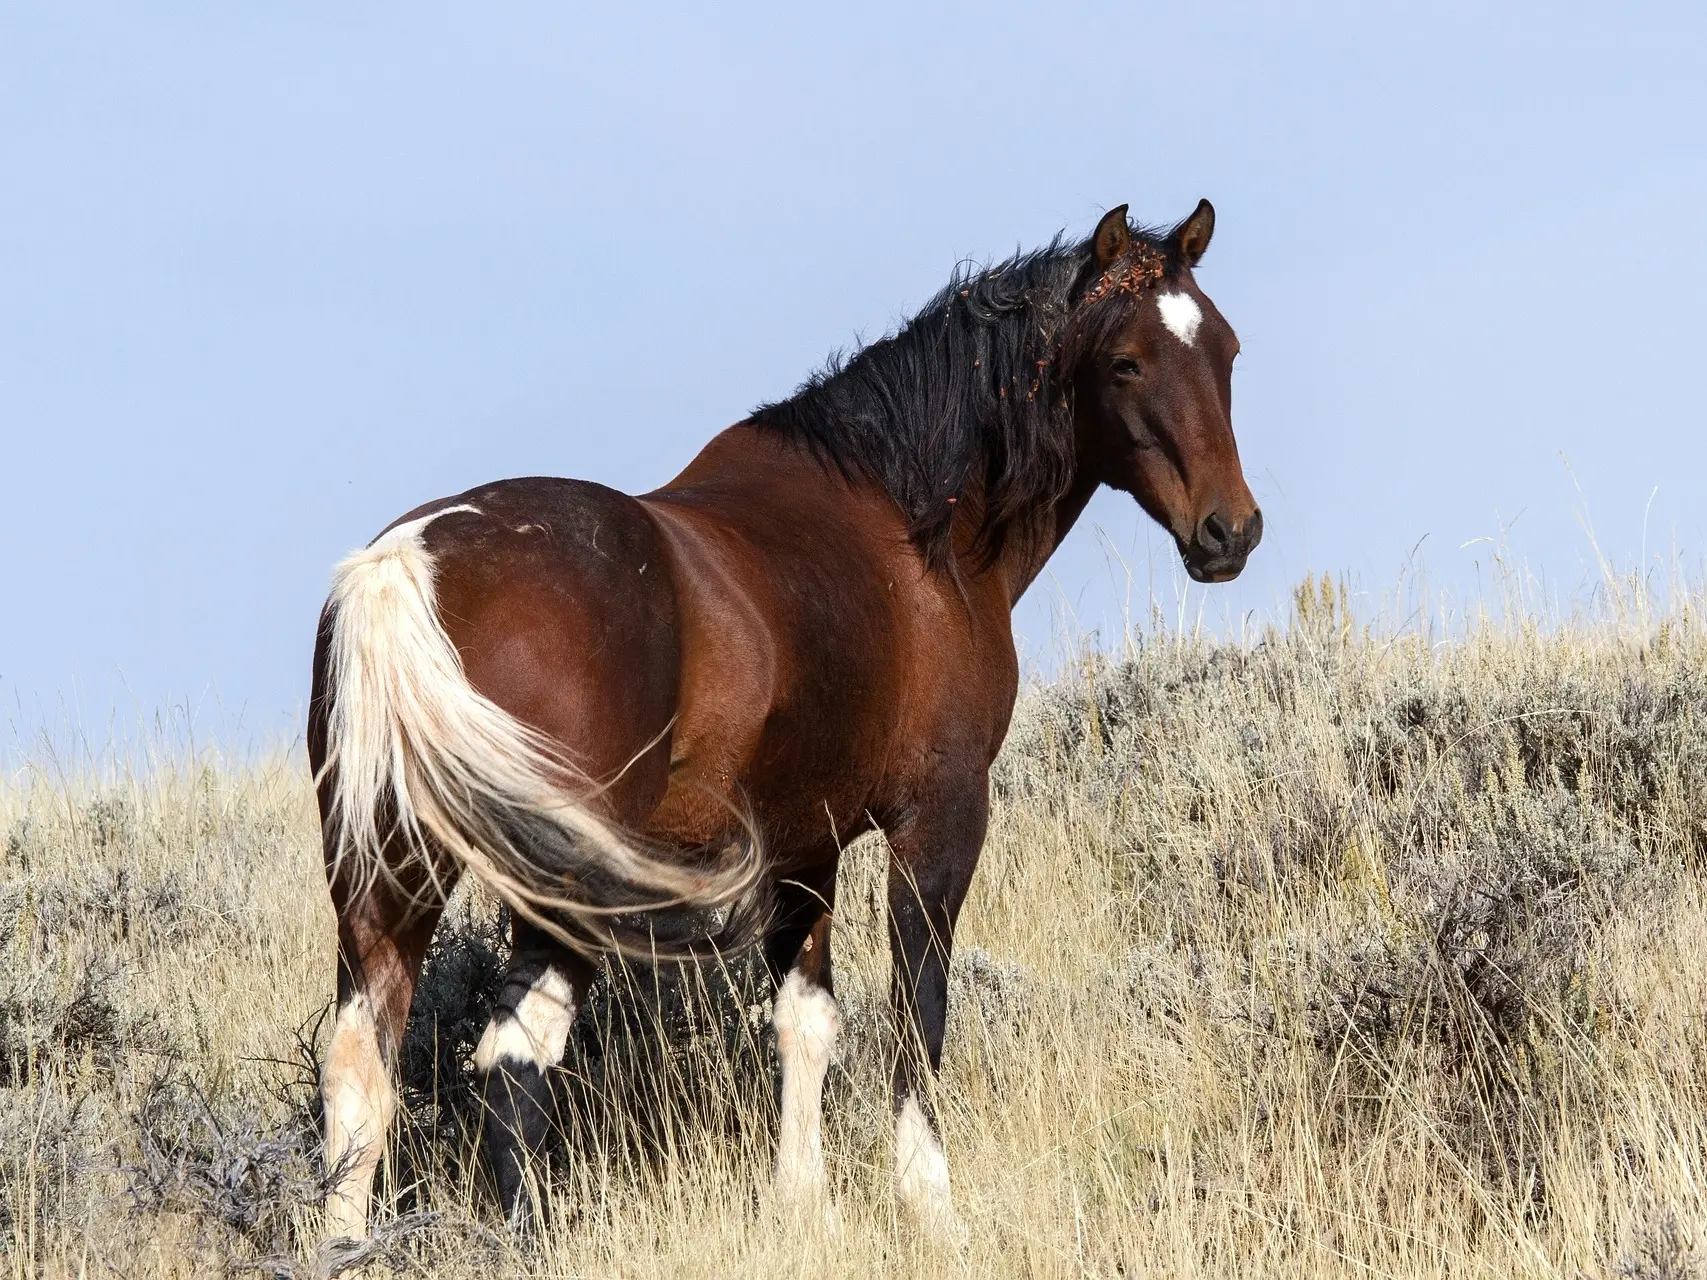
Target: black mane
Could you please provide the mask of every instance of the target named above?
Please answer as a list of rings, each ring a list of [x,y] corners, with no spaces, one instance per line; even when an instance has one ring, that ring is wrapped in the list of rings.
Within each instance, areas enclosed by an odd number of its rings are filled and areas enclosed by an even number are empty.
[[[1135,295],[1119,291],[1075,311],[1073,306],[1096,277],[1090,240],[1066,246],[1059,235],[1049,245],[993,266],[966,266],[902,329],[843,358],[839,354],[786,400],[757,407],[749,421],[803,444],[850,476],[859,473],[880,484],[907,516],[909,536],[932,568],[952,568],[951,528],[957,502],[973,487],[983,499],[978,544],[989,561],[998,556],[1014,523],[1061,498],[1072,481],[1074,459],[1071,390],[1077,366],[1100,349],[1128,314]],[[1134,250],[1167,255],[1167,243],[1154,231],[1134,231]]]

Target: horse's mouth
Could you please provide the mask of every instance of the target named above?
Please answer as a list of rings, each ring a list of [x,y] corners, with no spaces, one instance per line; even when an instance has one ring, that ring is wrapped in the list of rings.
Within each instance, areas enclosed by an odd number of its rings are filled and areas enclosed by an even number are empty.
[[[1194,581],[1207,584],[1224,583],[1237,578],[1245,567],[1248,557],[1244,554],[1211,558],[1197,558],[1188,553],[1182,553],[1182,560],[1188,574]]]

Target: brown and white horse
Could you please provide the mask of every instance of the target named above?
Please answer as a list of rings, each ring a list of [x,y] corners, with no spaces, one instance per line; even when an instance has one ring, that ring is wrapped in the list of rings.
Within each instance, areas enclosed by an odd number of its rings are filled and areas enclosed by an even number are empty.
[[[416,508],[339,566],[315,647],[309,737],[339,939],[338,1010],[324,1068],[329,1234],[361,1235],[395,1096],[390,1074],[424,953],[451,884],[468,872],[512,905],[515,950],[504,991],[475,1056],[486,1089],[485,1139],[506,1211],[528,1213],[527,1168],[548,1137],[549,1084],[601,947],[692,950],[694,932],[758,941],[778,987],[774,1016],[783,1074],[776,1192],[793,1201],[824,1193],[819,1100],[838,1025],[829,949],[839,849],[859,831],[881,827],[894,854],[888,888],[894,1005],[905,1042],[893,1075],[896,1193],[925,1222],[951,1219],[949,1172],[923,1085],[941,1062],[952,933],[985,837],[989,769],[1008,727],[1019,678],[1010,612],[1101,484],[1126,490],[1174,537],[1188,573],[1202,583],[1234,578],[1261,535],[1262,519],[1244,480],[1230,422],[1230,374],[1239,341],[1192,275],[1213,234],[1208,201],[1166,234],[1133,229],[1121,205],[1082,243],[1062,243],[957,277],[906,326],[715,437],[673,482],[638,498],[583,481],[535,478],[498,482]]]

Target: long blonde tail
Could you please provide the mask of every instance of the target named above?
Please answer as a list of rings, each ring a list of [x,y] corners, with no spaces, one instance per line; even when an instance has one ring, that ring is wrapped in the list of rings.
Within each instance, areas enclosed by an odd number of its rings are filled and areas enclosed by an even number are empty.
[[[434,888],[446,857],[495,891],[515,911],[575,948],[678,952],[711,935],[721,946],[741,942],[758,929],[760,865],[757,841],[750,834],[709,858],[647,845],[592,812],[599,786],[568,762],[559,746],[473,689],[435,608],[435,565],[421,535],[432,519],[475,507],[459,504],[399,525],[338,565],[329,601],[327,756],[321,770],[334,780],[327,829],[335,873],[359,893],[409,859],[419,859]]]

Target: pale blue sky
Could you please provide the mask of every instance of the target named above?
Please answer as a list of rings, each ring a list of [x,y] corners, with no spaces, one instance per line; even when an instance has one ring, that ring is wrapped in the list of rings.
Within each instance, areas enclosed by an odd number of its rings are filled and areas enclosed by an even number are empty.
[[[714,431],[791,388],[832,349],[881,333],[939,288],[959,258],[1002,256],[1127,201],[1144,220],[1173,221],[1207,195],[1221,216],[1200,280],[1242,334],[1235,426],[1269,530],[1243,581],[1205,596],[1212,618],[1272,608],[1304,569],[1344,570],[1371,593],[1393,586],[1418,540],[1436,581],[1470,587],[1504,518],[1516,550],[1564,591],[1585,579],[1589,554],[1564,453],[1584,489],[1604,548],[1630,562],[1648,548],[1707,549],[1707,441],[1698,372],[1706,339],[1707,19],[1700,5],[1457,5],[680,6],[614,14],[549,4],[0,4],[0,717],[24,731],[70,707],[88,730],[170,702],[221,707],[254,734],[291,730],[301,711],[314,618],[334,559],[416,502],[506,474],[565,473],[640,491],[668,479]],[[1054,612],[1110,635],[1123,597],[1103,541],[1170,601],[1182,581],[1169,545],[1122,495],[1103,495],[1019,617],[1029,652],[1047,651]]]

